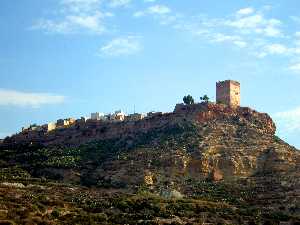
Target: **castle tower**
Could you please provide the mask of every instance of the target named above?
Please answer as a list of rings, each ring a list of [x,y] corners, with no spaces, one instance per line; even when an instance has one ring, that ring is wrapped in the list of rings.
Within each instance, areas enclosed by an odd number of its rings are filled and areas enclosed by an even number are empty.
[[[216,85],[216,102],[219,104],[225,104],[234,107],[240,106],[240,83],[236,81],[230,80],[224,80],[226,81],[217,82]]]

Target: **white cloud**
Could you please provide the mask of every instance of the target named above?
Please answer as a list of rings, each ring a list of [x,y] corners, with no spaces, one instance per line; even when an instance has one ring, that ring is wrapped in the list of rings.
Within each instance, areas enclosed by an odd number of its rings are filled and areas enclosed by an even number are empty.
[[[94,4],[96,4],[100,2],[102,0],[61,0],[61,2],[60,0],[61,4],[72,5],[77,5],[81,7],[86,6],[84,7],[88,7]]]
[[[178,13],[173,12],[168,6],[164,5],[160,5],[156,4],[158,5],[153,5],[142,11],[136,11],[133,15],[133,17],[137,18],[145,16],[150,16],[152,17],[159,22],[160,25],[171,25],[175,26],[177,25],[176,23],[181,16],[182,18],[182,15]]]
[[[264,15],[260,14],[254,14],[250,15],[239,17],[238,18],[226,20],[222,23],[226,26],[232,27],[239,30],[235,30],[243,33],[252,35],[253,33],[260,34],[270,37],[277,37],[281,36],[282,32],[279,27],[280,26],[282,22],[280,20],[272,18],[270,19],[265,18]]]
[[[281,30],[272,26],[268,26],[264,28],[263,31],[266,36],[273,37],[277,37],[281,35],[282,35],[282,34]]]
[[[287,54],[289,53],[290,49],[285,46],[286,45],[280,44],[269,44],[271,45],[267,45],[265,50],[270,54],[276,55],[276,54],[278,55]]]
[[[188,32],[200,38],[204,41],[214,43],[219,43],[230,44],[246,50],[249,55],[255,56],[261,58],[271,55],[284,56],[291,59],[295,56],[300,55],[300,32],[293,35],[294,39],[283,30],[284,26],[282,21],[274,17],[270,17],[266,14],[272,7],[266,7],[260,10],[249,7],[250,8],[244,8],[239,10],[232,15],[226,16],[222,18],[211,18],[206,15],[201,15],[188,20],[186,17],[177,19],[172,25],[173,28],[181,31]]]
[[[104,12],[101,8],[102,4],[102,0],[61,0],[60,4],[61,8],[59,16],[59,19],[52,18],[48,19],[43,18],[37,21],[31,28],[35,30],[43,30],[48,33],[59,33],[66,34],[71,33],[86,32],[90,32],[98,34],[102,34],[107,30],[105,20],[107,17],[111,17],[114,15],[109,12]]]
[[[239,18],[235,20],[230,20],[226,21],[226,25],[241,29],[245,29],[256,28],[261,24],[263,23],[263,17],[260,15],[256,15],[258,14],[250,16]]]
[[[171,9],[168,7],[164,5],[156,5],[152,6],[148,8],[148,12],[151,14],[167,14],[171,12]]]
[[[220,43],[227,42],[231,43],[241,48],[243,48],[247,46],[247,44],[240,36],[234,35],[227,35],[220,33],[216,33],[218,34],[213,34],[211,37],[211,41],[214,42]]]
[[[33,30],[43,30],[47,32],[48,33],[60,33],[64,34],[69,33],[72,31],[72,27],[70,25],[68,21],[56,21],[45,19],[41,19],[35,23],[31,28]]]
[[[240,15],[248,15],[254,13],[255,10],[253,8],[249,7],[250,8],[243,8],[239,10],[238,10],[237,14]]]
[[[300,107],[298,107],[296,108],[288,111],[280,112],[276,113],[274,117],[279,123],[283,125],[284,129],[289,132],[298,131],[300,131]]]
[[[276,18],[269,17],[265,14],[271,7],[266,7],[260,10],[257,10],[251,7],[247,8],[243,8],[234,13],[233,15],[225,16],[221,18],[211,18],[205,15],[196,16],[189,18],[175,12],[171,11],[165,15],[154,15],[153,17],[159,20],[160,24],[164,24],[169,25],[174,29],[190,33],[207,42],[216,43],[232,44],[237,47],[247,49],[249,54],[259,56],[261,58],[271,54],[275,55],[284,54],[286,55],[293,54],[298,50],[300,55],[300,48],[296,48],[290,43],[285,46],[276,44],[277,38],[281,43],[289,37],[283,33],[282,26],[282,21]],[[134,16],[137,17],[148,15],[150,11],[146,10],[136,12]],[[165,24],[164,21],[168,21]]]
[[[247,45],[247,42],[239,40],[235,40],[234,42],[233,40],[233,44],[241,48],[243,48],[247,47],[248,43]]]
[[[296,63],[289,66],[289,68],[292,72],[299,73],[300,75],[300,62],[298,63]]]
[[[131,0],[110,0],[109,6],[114,8],[115,7],[123,7],[128,6],[131,2]]]
[[[109,42],[105,45],[101,47],[100,51],[100,55],[102,56],[115,57],[127,55],[132,55],[137,53],[141,51],[142,49],[142,45],[140,41],[140,37],[134,36],[128,36],[126,37],[122,37],[114,39]]]
[[[64,19],[60,21],[48,20],[42,19],[35,24],[32,28],[33,29],[37,29],[44,30],[49,33],[63,33],[61,34],[76,33],[82,31],[92,32],[95,33],[100,34],[104,33],[107,29],[104,23],[103,18],[107,17],[112,15],[99,13],[97,13],[93,15],[67,15]]]
[[[259,45],[258,45],[256,54],[259,58],[263,58],[269,55],[279,55],[284,56],[295,57],[300,54],[300,47],[298,44],[297,40],[289,44],[270,43],[266,43]],[[288,69],[295,71],[297,70],[298,72],[298,67],[296,70],[297,63],[296,66],[292,66]]]
[[[168,7],[164,5],[154,5],[150,7],[149,6],[146,10],[140,11],[136,11],[133,15],[133,17],[138,18],[146,16],[149,16],[155,19],[161,25],[167,26],[168,25],[173,27],[174,28],[177,26],[179,26],[178,21],[179,18],[183,16],[182,15],[178,13],[173,13],[171,9]]]
[[[142,11],[138,11],[133,14],[134,17],[140,17],[148,15],[153,15],[164,16],[171,13],[173,11],[170,8],[164,5],[155,5],[148,7],[146,10]]]
[[[66,11],[74,13],[84,13],[93,11],[98,10],[101,4],[101,0],[61,0],[61,4],[63,7],[62,11]]]
[[[27,107],[25,106],[34,107],[38,107],[42,105],[63,103],[65,101],[65,97],[60,95],[56,95],[47,93],[30,93],[4,89],[0,89],[0,106],[20,106]]]
[[[83,28],[92,31],[96,33],[103,33],[106,29],[105,25],[104,25],[102,19],[109,16],[112,16],[108,14],[103,14],[99,12],[95,13],[97,14],[91,15],[87,15],[83,16],[77,15],[73,15],[67,16],[67,21],[69,21],[71,25],[76,26],[74,27]]]

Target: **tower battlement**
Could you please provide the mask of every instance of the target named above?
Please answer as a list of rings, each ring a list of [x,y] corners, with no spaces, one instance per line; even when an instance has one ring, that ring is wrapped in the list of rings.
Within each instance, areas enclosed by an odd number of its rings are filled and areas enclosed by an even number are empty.
[[[240,106],[240,83],[236,81],[230,80],[224,80],[226,81],[221,81],[216,83],[216,102],[219,104],[223,104],[235,107]]]

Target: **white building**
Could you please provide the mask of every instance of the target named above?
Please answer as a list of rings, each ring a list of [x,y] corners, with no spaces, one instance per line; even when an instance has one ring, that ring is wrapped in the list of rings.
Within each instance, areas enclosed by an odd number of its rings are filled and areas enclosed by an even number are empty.
[[[57,120],[56,126],[59,127],[69,126],[74,124],[76,120],[73,118],[68,118],[66,119],[61,119]]]
[[[126,114],[120,110],[116,111],[115,112],[112,116],[112,119],[116,121],[124,121],[125,120]]]
[[[141,120],[145,118],[145,115],[143,114],[137,113],[133,113],[135,114],[131,114],[128,116],[126,116],[126,120],[131,121],[136,121]]]
[[[42,126],[44,130],[47,130],[45,131],[49,132],[56,129],[56,124],[54,123],[50,123],[46,124]]]
[[[105,120],[105,115],[102,113],[97,112],[95,113],[91,113],[91,120]]]

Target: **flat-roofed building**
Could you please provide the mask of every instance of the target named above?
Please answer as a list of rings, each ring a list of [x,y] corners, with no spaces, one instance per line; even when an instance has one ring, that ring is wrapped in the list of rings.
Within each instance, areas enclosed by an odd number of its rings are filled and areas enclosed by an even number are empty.
[[[126,114],[120,110],[116,111],[115,112],[112,116],[111,115],[112,120],[117,121],[124,121],[126,116]]]
[[[69,118],[65,119],[61,119],[57,120],[56,126],[58,127],[62,127],[67,126],[74,124],[76,120],[73,118]]]
[[[67,125],[73,125],[76,121],[76,119],[72,118],[67,118],[66,121]]]
[[[36,125],[37,124],[33,124],[29,126],[28,131],[34,131],[38,130],[40,126]]]
[[[106,118],[104,114],[105,113],[94,112],[96,113],[91,113],[91,120],[105,120]]]
[[[48,132],[52,131],[56,129],[56,124],[51,122],[51,123],[46,124],[41,127],[43,127],[43,131],[44,129],[47,133]]]
[[[136,121],[141,120],[145,118],[145,115],[143,114],[137,113],[133,113],[135,114],[130,114],[130,115],[125,117],[125,120],[130,121]]]
[[[30,127],[22,127],[22,132],[28,132],[29,128]]]
[[[57,127],[62,127],[67,125],[67,124],[66,120],[62,119],[57,120],[57,124],[56,122]]]
[[[94,113],[91,113],[91,120],[100,120],[100,113],[98,112]]]

